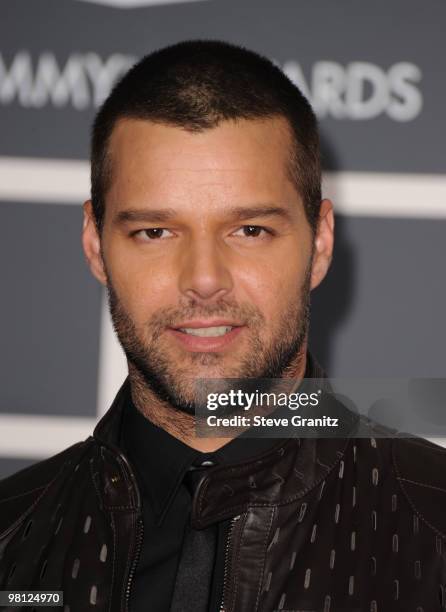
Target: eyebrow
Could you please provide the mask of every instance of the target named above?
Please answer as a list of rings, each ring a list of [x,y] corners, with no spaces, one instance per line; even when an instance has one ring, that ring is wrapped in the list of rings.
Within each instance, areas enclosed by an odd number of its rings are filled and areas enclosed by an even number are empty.
[[[131,222],[162,222],[170,220],[176,213],[174,209],[170,208],[164,209],[145,210],[133,209],[129,209],[118,212],[115,216],[114,221],[115,224],[123,224]]]
[[[291,220],[292,216],[288,209],[277,205],[258,205],[260,206],[244,207],[236,207],[228,210],[228,215],[235,220],[238,221],[244,220],[255,217],[273,216],[277,216],[289,221]]]
[[[225,216],[235,221],[241,221],[256,217],[277,216],[291,222],[292,216],[288,209],[277,205],[258,205],[247,207],[240,206],[230,208],[225,211]],[[172,208],[164,208],[162,209],[143,210],[139,209],[129,209],[118,212],[114,219],[114,224],[123,224],[133,222],[143,222],[156,223],[169,221],[178,214],[176,210]]]

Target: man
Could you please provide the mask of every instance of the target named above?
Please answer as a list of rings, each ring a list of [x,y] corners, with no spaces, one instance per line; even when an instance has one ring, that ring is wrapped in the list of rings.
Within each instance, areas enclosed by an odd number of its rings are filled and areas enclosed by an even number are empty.
[[[196,437],[195,412],[199,408],[196,379],[281,379],[324,378],[324,374],[307,349],[310,293],[325,277],[332,257],[334,220],[331,201],[321,199],[319,150],[316,119],[306,99],[276,66],[253,52],[220,42],[192,41],[168,47],[141,60],[116,86],[94,120],[92,144],[92,199],[84,204],[83,248],[92,273],[107,288],[114,327],[127,358],[129,374],[111,407],[89,439],[0,482],[0,588],[7,589],[63,590],[65,611],[99,610],[115,612],[206,611],[431,611],[445,609],[445,451],[426,442],[386,437],[363,437],[300,438]]]

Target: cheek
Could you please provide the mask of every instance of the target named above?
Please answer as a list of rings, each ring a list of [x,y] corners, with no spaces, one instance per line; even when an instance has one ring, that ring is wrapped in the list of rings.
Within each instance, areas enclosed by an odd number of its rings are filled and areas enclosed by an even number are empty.
[[[168,274],[162,266],[150,265],[140,259],[138,261],[126,256],[124,252],[115,251],[108,261],[107,266],[113,286],[123,306],[133,319],[136,325],[146,323],[154,313],[162,309],[174,305],[177,298],[172,274]]]
[[[295,303],[305,276],[305,266],[302,258],[296,254],[294,258],[284,258],[280,263],[263,261],[261,265],[242,268],[238,272],[236,284],[239,288],[238,299],[246,300],[260,310],[268,324],[274,327],[274,322],[280,318],[282,314],[288,310],[290,303]]]

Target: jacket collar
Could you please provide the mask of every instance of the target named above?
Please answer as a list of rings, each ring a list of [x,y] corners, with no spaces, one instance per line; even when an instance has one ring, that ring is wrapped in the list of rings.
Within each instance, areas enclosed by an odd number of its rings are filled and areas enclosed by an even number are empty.
[[[215,522],[241,514],[251,507],[261,507],[282,505],[300,499],[320,484],[336,466],[343,457],[350,438],[287,438],[274,448],[255,460],[236,465],[213,468],[202,480],[193,501],[192,515],[191,519],[194,527],[203,528]]]
[[[117,393],[110,407],[97,424],[93,432],[93,438],[98,442],[113,450],[119,450],[119,443],[125,404],[130,390],[130,381],[128,376],[127,376]]]

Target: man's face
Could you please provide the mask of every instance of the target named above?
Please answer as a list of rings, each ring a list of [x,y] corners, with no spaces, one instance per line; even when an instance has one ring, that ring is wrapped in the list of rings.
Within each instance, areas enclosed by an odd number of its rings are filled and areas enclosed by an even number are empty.
[[[278,377],[290,373],[305,344],[310,288],[319,282],[314,276],[313,236],[304,212],[303,203],[287,173],[291,140],[285,119],[223,121],[218,127],[198,133],[191,133],[179,128],[141,120],[120,120],[114,129],[109,149],[112,165],[112,180],[107,194],[99,264],[92,265],[88,234],[94,231],[92,221],[86,231],[86,252],[96,276],[107,285],[113,323],[127,357],[153,391],[176,408],[192,414],[195,407],[195,378]]]

